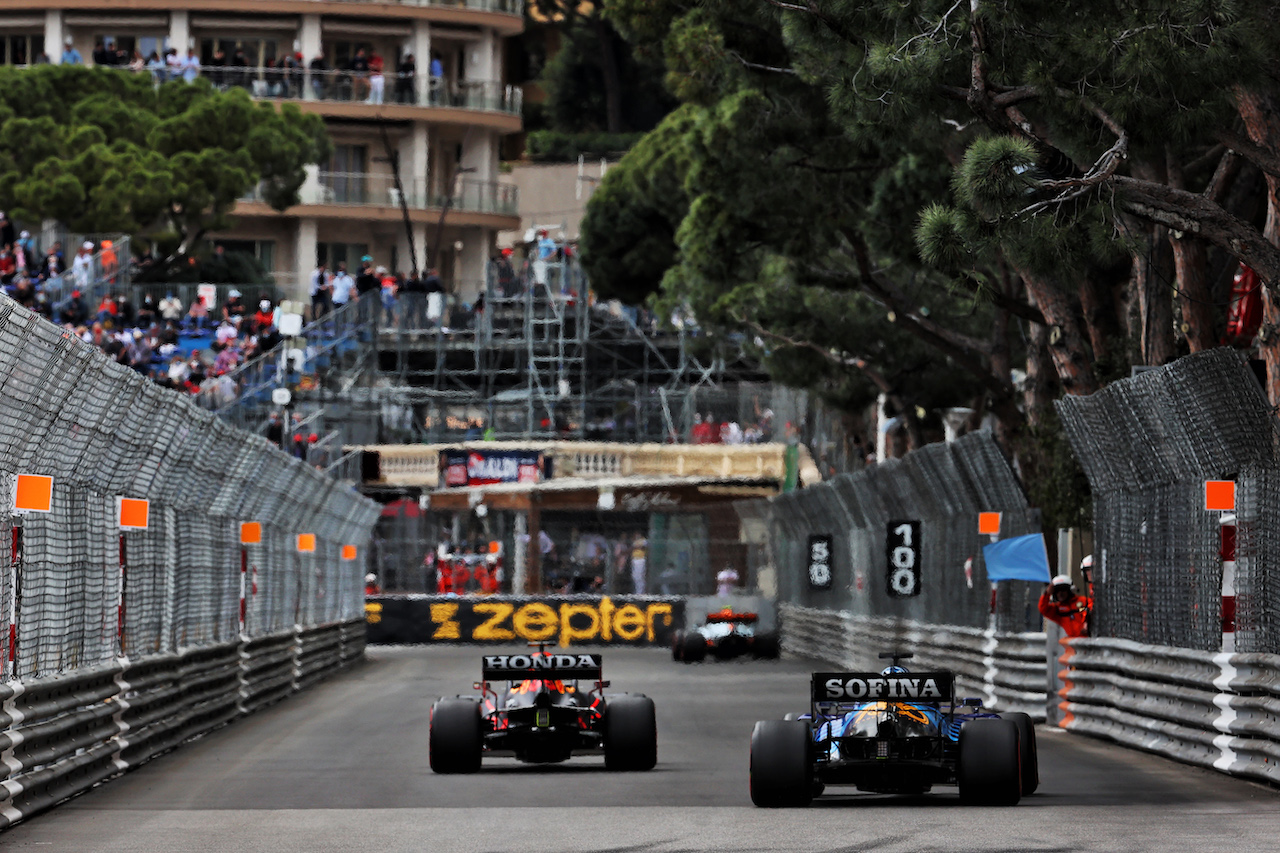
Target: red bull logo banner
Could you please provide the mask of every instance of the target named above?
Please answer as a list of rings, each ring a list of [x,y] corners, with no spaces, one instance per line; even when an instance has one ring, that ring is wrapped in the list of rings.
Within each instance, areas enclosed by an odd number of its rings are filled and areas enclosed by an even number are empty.
[[[461,487],[491,485],[503,483],[537,483],[543,479],[544,463],[543,454],[538,451],[516,450],[446,450],[440,452],[444,486]]]

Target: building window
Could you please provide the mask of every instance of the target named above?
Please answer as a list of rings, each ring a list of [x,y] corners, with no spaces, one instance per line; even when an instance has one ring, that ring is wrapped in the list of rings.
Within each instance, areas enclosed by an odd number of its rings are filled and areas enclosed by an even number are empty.
[[[33,64],[44,51],[44,34],[35,35],[12,35],[5,37],[0,37],[0,64],[11,65],[24,65]]]
[[[347,270],[353,274],[360,267],[360,259],[369,253],[368,244],[360,243],[317,243],[317,262],[326,264],[330,269],[334,269],[339,264],[344,264]]]
[[[239,252],[247,254],[257,259],[265,270],[270,273],[275,271],[274,258],[275,242],[268,240],[226,240],[220,239],[215,242],[227,252]]]

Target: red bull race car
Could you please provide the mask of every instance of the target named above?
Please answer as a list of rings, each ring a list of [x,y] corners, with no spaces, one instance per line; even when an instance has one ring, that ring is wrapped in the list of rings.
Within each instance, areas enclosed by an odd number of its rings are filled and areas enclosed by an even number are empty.
[[[829,785],[853,786],[865,792],[916,795],[928,792],[935,785],[957,785],[963,802],[1009,806],[1038,789],[1038,765],[1034,728],[1029,715],[1018,713],[995,714],[982,711],[981,699],[955,699],[953,674],[942,672],[910,673],[898,663],[909,654],[891,654],[894,663],[879,673],[813,672],[809,713],[755,723],[750,750],[750,793],[753,803],[762,807],[805,807]]]
[[[730,607],[718,612],[708,613],[705,624],[684,631],[678,630],[672,634],[672,655],[674,660],[689,663],[699,662],[710,656],[722,660],[749,654],[757,658],[777,658],[780,653],[780,640],[775,631],[762,632],[756,628],[759,620],[758,614],[750,612],[734,612]]]
[[[429,762],[433,772],[445,774],[478,772],[484,756],[511,757],[526,763],[558,763],[578,755],[603,755],[606,767],[613,770],[651,770],[657,759],[656,715],[653,700],[641,694],[605,694],[610,682],[602,680],[602,655],[594,654],[540,652],[484,655],[482,663],[482,680],[473,686],[482,693],[479,701],[461,696],[440,698],[432,707],[429,728]]]

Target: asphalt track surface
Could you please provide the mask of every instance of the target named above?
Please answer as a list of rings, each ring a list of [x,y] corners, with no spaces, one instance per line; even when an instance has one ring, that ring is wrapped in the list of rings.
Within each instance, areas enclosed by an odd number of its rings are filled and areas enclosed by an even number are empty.
[[[487,760],[480,775],[443,777],[431,774],[426,760],[429,703],[440,694],[471,693],[482,651],[474,647],[370,647],[367,662],[249,718],[236,722],[0,834],[0,849],[58,851],[491,851],[887,851],[1273,851],[1280,848],[1280,791],[1077,736],[1040,729],[1041,792],[1010,808],[963,807],[951,787],[913,799],[849,793],[823,797],[807,810],[754,809],[747,792],[748,742],[753,722],[804,708],[811,661],[796,660],[681,665],[658,649],[603,649],[605,673],[616,690],[642,691],[656,700],[659,726],[659,765],[648,773],[606,773],[601,760],[581,757],[551,768],[526,766],[509,759]]]

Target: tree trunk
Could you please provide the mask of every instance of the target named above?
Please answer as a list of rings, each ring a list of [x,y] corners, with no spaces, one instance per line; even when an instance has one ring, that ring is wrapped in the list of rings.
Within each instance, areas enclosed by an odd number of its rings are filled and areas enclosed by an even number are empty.
[[[1023,390],[1023,398],[1027,424],[1034,429],[1044,425],[1054,398],[1053,386],[1054,365],[1048,349],[1049,327],[1040,324],[1028,323],[1026,341],[1026,378]],[[1029,293],[1028,300],[1034,303],[1034,298]]]
[[[1278,277],[1269,271],[1265,272],[1255,267],[1263,286],[1263,322],[1259,337],[1260,348],[1267,365],[1267,396],[1273,405],[1280,404],[1280,311],[1274,287]],[[1269,96],[1241,91],[1237,93],[1238,108],[1250,139],[1257,144],[1273,151],[1280,150],[1280,117],[1275,100]],[[1267,191],[1267,212],[1263,235],[1273,247],[1280,244],[1280,181],[1269,173],[1266,177]]]
[[[1063,391],[1073,395],[1089,395],[1099,390],[1099,383],[1093,371],[1080,317],[1065,294],[1052,284],[1021,270],[1020,274],[1030,295],[1043,314],[1048,325],[1046,342],[1048,351]]]
[[[594,17],[593,21],[600,47],[600,59],[606,106],[607,132],[612,133],[620,133],[624,131],[622,99],[622,86],[614,32],[598,13]]]
[[[1182,330],[1192,354],[1215,346],[1215,341],[1212,306],[1212,297],[1206,276],[1207,254],[1204,242],[1183,232],[1174,232],[1169,236],[1174,256],[1175,278],[1181,302]]]
[[[1131,324],[1130,336],[1139,343],[1139,364],[1162,365],[1176,358],[1173,335],[1172,290],[1170,286],[1174,277],[1171,251],[1167,241],[1167,230],[1163,225],[1138,221],[1133,217],[1125,217],[1128,221],[1129,236],[1137,244],[1133,260],[1130,293],[1136,304],[1136,311],[1130,310],[1131,320],[1137,319],[1136,328]],[[1135,176],[1153,183],[1165,182],[1164,170],[1142,161],[1136,161],[1131,165]]]

